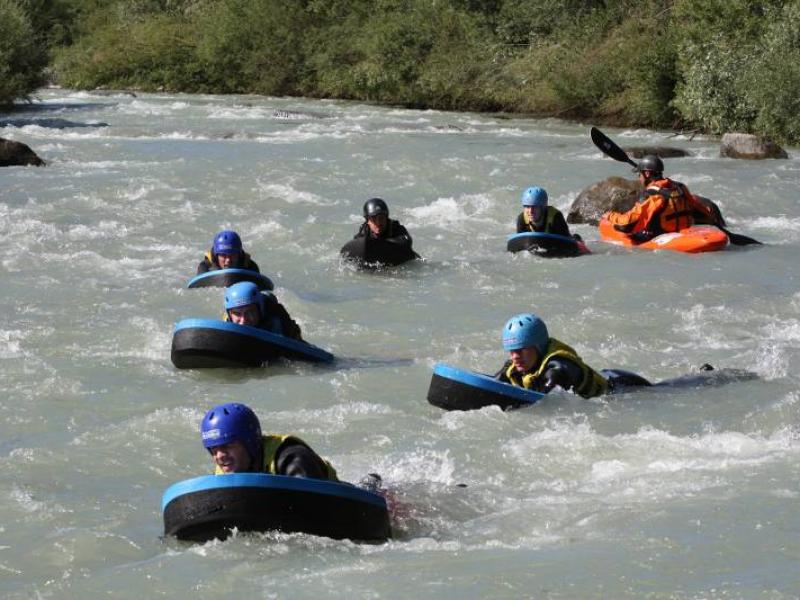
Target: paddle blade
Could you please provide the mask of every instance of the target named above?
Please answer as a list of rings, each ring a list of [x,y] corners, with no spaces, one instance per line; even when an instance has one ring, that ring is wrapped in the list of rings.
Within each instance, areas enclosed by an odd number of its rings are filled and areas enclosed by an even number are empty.
[[[596,127],[592,127],[590,133],[592,141],[603,153],[617,161],[628,163],[635,167],[639,167],[636,163],[630,159],[623,149],[618,146],[609,138],[598,129]]]

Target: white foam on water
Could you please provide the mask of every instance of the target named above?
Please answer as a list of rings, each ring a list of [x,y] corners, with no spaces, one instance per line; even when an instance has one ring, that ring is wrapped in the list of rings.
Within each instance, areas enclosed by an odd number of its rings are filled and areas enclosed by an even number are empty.
[[[210,135],[204,134],[200,134],[188,131],[171,131],[173,132],[164,133],[156,135],[153,139],[172,140],[183,140],[206,141],[214,139]]]
[[[229,108],[215,107],[209,111],[208,118],[222,120],[263,120],[272,118],[274,110],[260,107],[231,107]]]
[[[293,181],[284,184],[278,183],[269,183],[257,179],[256,183],[262,195],[281,199],[289,204],[304,204],[316,206],[334,206],[340,203],[339,201],[326,198],[316,194],[296,189],[292,186]]]
[[[434,226],[446,229],[457,223],[492,222],[495,216],[490,212],[494,204],[489,196],[482,194],[466,194],[457,198],[455,197],[438,198],[430,204],[406,209],[405,212],[410,215],[408,226]]]

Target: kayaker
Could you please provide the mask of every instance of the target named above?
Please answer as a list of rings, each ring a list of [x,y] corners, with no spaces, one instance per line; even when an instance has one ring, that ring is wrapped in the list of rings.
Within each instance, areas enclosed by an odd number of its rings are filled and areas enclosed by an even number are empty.
[[[565,219],[561,211],[554,207],[548,205],[548,194],[542,187],[529,187],[522,193],[521,200],[523,211],[518,215],[516,223],[517,233],[529,232],[548,233],[570,237],[571,235]]]
[[[645,242],[660,234],[675,232],[693,226],[695,213],[702,215],[708,223],[718,223],[718,218],[713,208],[705,204],[692,194],[684,184],[670,179],[663,176],[664,165],[661,159],[654,155],[645,155],[638,164],[639,180],[644,190],[637,203],[628,211],[623,213],[612,211],[604,215],[616,230],[626,234],[636,243]]]
[[[249,282],[239,282],[225,289],[224,301],[225,319],[239,325],[247,325],[299,340],[302,340],[300,327],[291,317],[285,308],[272,293],[260,291],[256,284]]]
[[[240,268],[260,272],[258,265],[253,261],[248,253],[244,251],[241,239],[237,232],[230,230],[223,230],[215,235],[210,251],[206,252],[204,259],[197,266],[197,275],[211,271],[229,268]]]
[[[213,408],[206,413],[200,427],[202,442],[212,457],[217,475],[233,473],[252,472],[338,481],[336,472],[330,463],[319,456],[302,439],[290,435],[262,434],[259,419],[248,406],[238,403],[225,403]]]
[[[364,221],[353,239],[364,238],[381,240],[406,247],[416,258],[420,258],[412,249],[412,239],[405,227],[396,220],[390,219],[388,206],[382,198],[371,198],[364,203],[363,210]]]
[[[556,386],[575,392],[586,399],[604,394],[610,389],[607,379],[586,364],[573,348],[550,336],[546,326],[542,319],[531,313],[523,313],[510,318],[504,326],[502,334],[503,348],[510,353],[510,358],[494,376],[500,381],[542,393],[547,393]]]

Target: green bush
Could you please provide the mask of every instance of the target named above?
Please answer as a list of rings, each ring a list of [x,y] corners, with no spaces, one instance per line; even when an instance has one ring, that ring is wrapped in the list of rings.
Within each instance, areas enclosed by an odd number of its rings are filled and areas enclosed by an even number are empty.
[[[36,43],[34,32],[29,19],[22,7],[13,0],[0,0],[0,104],[7,104],[18,98],[26,97],[46,81],[43,72],[47,58],[42,46]]]
[[[179,18],[175,18],[165,15],[158,15],[143,21],[125,25],[118,23],[112,23],[84,38],[61,54],[56,66],[61,83],[70,87],[85,88],[107,87],[196,91],[208,90],[202,70],[194,55],[193,28]]]
[[[264,94],[287,94],[296,93],[302,61],[302,40],[307,18],[301,4],[295,0],[224,0],[205,9],[197,19],[197,56],[202,65],[208,85],[217,92],[252,92]]]

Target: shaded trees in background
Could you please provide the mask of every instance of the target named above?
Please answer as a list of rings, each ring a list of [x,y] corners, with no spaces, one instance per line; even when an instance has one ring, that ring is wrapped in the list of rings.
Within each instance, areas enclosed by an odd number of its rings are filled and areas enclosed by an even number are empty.
[[[35,32],[28,15],[21,4],[13,0],[0,0],[0,104],[10,103],[16,98],[25,97],[46,81],[43,69],[47,63],[47,55]]]
[[[0,0],[0,9],[11,16],[0,20],[0,69],[14,64],[13,77],[4,78],[6,98],[28,94],[41,80],[41,47],[49,45],[60,84],[78,88],[113,87],[195,92],[252,93],[340,98],[455,110],[502,110],[634,126],[699,128],[712,133],[737,130],[767,135],[784,142],[800,142],[800,0],[519,0]],[[23,31],[32,31],[39,45],[33,45]]]

